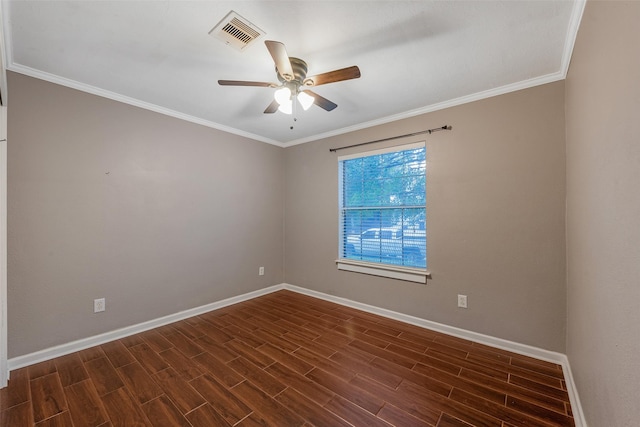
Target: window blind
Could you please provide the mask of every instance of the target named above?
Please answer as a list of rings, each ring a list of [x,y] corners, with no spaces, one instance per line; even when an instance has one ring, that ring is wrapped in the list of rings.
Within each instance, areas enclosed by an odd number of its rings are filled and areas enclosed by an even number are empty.
[[[426,268],[426,149],[423,143],[370,152],[358,155],[344,156],[339,158],[340,258],[367,262],[389,264],[409,267]]]

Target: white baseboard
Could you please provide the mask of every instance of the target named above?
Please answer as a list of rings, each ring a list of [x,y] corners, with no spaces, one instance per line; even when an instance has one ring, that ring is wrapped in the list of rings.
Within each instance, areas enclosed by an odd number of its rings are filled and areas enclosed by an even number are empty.
[[[180,312],[134,325],[68,343],[45,349],[32,353],[9,359],[8,364],[9,371],[76,352],[88,348],[172,323],[191,317],[241,302],[284,289],[284,285],[275,285],[263,289],[251,292]]]
[[[561,365],[566,383],[576,427],[587,427],[567,356],[563,354],[503,339],[490,336],[447,325],[362,303],[285,283],[282,285],[284,289],[332,302],[410,324],[472,341],[508,351]]]
[[[209,304],[95,336],[75,341],[14,358],[8,360],[9,371],[58,357],[108,342],[191,317],[284,289],[353,308],[428,329],[520,354],[559,364],[562,368],[571,404],[576,427],[587,427],[586,423],[567,357],[563,354],[519,343],[474,332],[374,306],[289,284],[284,283]]]

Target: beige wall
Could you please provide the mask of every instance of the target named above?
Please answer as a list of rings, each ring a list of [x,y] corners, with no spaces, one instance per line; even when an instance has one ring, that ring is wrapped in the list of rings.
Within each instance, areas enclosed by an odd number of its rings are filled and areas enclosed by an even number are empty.
[[[9,113],[9,353],[10,358],[283,282],[301,286],[462,328],[560,352],[565,350],[565,231],[564,82],[554,83],[315,142],[281,149],[20,75],[11,73],[12,107]],[[417,131],[450,123],[455,130],[395,142],[428,141],[428,218],[429,262],[433,275],[427,286],[337,270],[337,155],[327,150],[331,147]],[[107,312],[92,314],[93,298],[107,297]],[[469,295],[469,310],[456,309],[456,294]],[[256,276],[259,265],[267,267],[265,277]]]
[[[288,148],[285,152],[286,177],[285,182],[285,280],[289,283],[481,333],[560,352],[565,350],[566,294],[565,255],[565,171],[564,82],[557,82],[344,135]],[[454,130],[402,141],[426,140],[428,161],[427,194],[428,262],[434,278],[424,285],[337,270],[335,265],[338,249],[337,155],[328,148],[424,130],[446,124],[452,125]],[[457,308],[457,294],[468,294],[469,306],[466,310]]]
[[[486,334],[561,352],[567,351],[589,425],[633,426],[640,417],[637,401],[640,367],[635,358],[640,352],[640,285],[640,191],[640,119],[640,57],[636,54],[640,17],[640,2],[588,2],[566,81],[542,86],[308,144],[281,149],[9,72],[12,103],[9,113],[9,246],[9,357],[14,357],[265,287],[282,281]],[[337,156],[329,148],[451,124],[455,130],[396,142],[427,140],[429,264],[434,276],[426,286],[337,270]],[[92,299],[107,297],[107,312],[92,314]],[[469,310],[455,308],[457,293],[469,295]],[[565,297],[565,189],[566,193],[566,258],[569,295]],[[256,274],[259,265],[267,267],[264,278]]]
[[[8,73],[12,102],[9,110],[8,183],[8,269],[9,358],[145,321],[282,282],[283,154],[282,149],[17,74]],[[105,297],[107,311],[93,315],[93,298]],[[258,266],[265,266],[266,275],[258,277]]]
[[[640,184],[640,60],[638,44],[640,37],[640,2],[589,2],[586,6],[566,83],[567,149],[568,312],[568,337],[567,352],[588,423],[592,426],[637,426],[640,419],[640,364],[637,359],[640,352]]]
[[[14,357],[272,285],[282,281],[482,333],[557,351],[564,351],[565,328],[564,245],[564,84],[559,82],[284,150],[13,73],[9,74],[13,102],[9,117],[9,357]],[[337,242],[337,156],[327,148],[445,125],[452,124],[455,130],[401,141],[427,140],[429,163],[428,190],[429,263],[434,276],[427,286],[336,270]],[[93,298],[107,298],[107,312],[92,314]],[[457,293],[469,295],[469,310],[456,309]],[[258,265],[267,267],[264,278],[256,275]]]

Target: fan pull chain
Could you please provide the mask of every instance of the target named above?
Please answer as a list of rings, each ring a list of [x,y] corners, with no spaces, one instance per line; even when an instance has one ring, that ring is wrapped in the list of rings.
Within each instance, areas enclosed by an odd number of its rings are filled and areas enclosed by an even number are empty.
[[[296,93],[292,95],[292,114],[293,122],[294,123],[290,126],[290,130],[293,130],[294,128],[293,124],[294,124],[297,122],[297,116],[296,118],[297,112],[297,91],[296,89]]]

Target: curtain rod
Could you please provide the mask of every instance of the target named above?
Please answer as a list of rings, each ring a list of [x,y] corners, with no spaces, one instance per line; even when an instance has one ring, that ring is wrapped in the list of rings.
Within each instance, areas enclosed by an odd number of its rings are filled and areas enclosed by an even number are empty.
[[[365,142],[360,143],[342,147],[334,148],[329,149],[330,152],[334,152],[345,149],[381,142],[397,139],[418,135],[427,133],[430,134],[440,131],[445,130],[451,130],[453,126],[445,125],[445,126],[407,134],[376,140]]]

